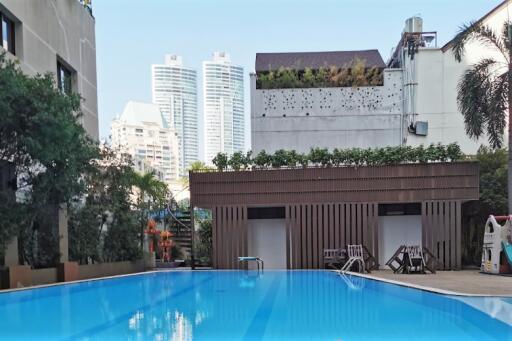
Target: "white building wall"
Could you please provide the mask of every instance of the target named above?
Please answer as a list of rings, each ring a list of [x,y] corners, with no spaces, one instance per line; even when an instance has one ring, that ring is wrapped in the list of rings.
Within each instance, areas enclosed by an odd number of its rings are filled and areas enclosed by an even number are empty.
[[[248,256],[259,257],[264,261],[264,269],[287,269],[286,252],[286,236],[285,219],[253,219],[248,221],[248,239]],[[255,264],[250,263],[249,268],[255,268]]]
[[[492,48],[477,42],[471,42],[467,46],[463,59],[460,63],[455,60],[451,47],[444,51],[440,48],[420,48],[414,58],[414,62],[408,62],[406,67],[413,67],[416,72],[417,93],[414,120],[428,122],[428,136],[418,136],[410,133],[406,134],[406,144],[416,146],[421,144],[440,143],[446,144],[456,142],[460,145],[463,152],[469,154],[475,154],[481,145],[488,145],[486,135],[478,140],[471,139],[466,135],[463,117],[457,107],[457,86],[465,71],[474,64],[489,57],[504,61],[503,57]],[[501,35],[504,23],[507,19],[507,4],[503,6],[483,20],[483,24],[492,27],[497,35]],[[509,4],[509,11],[512,11],[512,4]],[[508,139],[505,133],[505,144]],[[406,118],[406,123],[412,118]]]
[[[329,88],[283,89],[256,89],[256,76],[251,74],[251,125],[253,154],[262,150],[273,152],[278,149],[295,150],[299,152],[308,152],[313,147],[323,147],[331,149],[357,147],[363,148],[399,145],[401,133],[400,125],[402,112],[402,71],[394,69],[385,69],[384,74],[384,86]]]
[[[379,250],[380,268],[388,268],[385,264],[393,255],[400,245],[422,245],[422,230],[421,215],[402,215],[398,216],[383,216],[379,217]]]
[[[6,14],[15,24],[15,35],[16,55],[7,52],[8,57],[19,60],[21,69],[26,73],[32,75],[50,72],[56,75],[58,58],[74,71],[72,79],[72,88],[83,97],[82,107],[83,115],[80,119],[82,124],[91,137],[98,139],[99,134],[98,129],[97,79],[96,68],[95,19],[79,1],[64,0],[60,1],[50,0],[0,0],[0,11]]]
[[[152,100],[154,104],[158,105],[168,125],[176,130],[178,136],[180,160],[180,176],[187,176],[187,170],[193,162],[199,160],[199,140],[197,96],[197,71],[183,66],[181,56],[167,55],[165,64],[158,64],[152,65]]]
[[[178,144],[177,135],[173,129],[167,127],[157,107],[150,104],[129,102],[120,117],[112,121],[111,128],[111,132],[112,146],[124,153],[130,154],[134,162],[135,169],[141,172],[151,171],[152,170],[156,171],[158,177],[169,185],[173,184],[179,177],[179,167]]]
[[[207,61],[203,62],[203,97],[204,115],[205,151],[205,162],[210,165],[212,160],[219,152],[230,154],[245,150],[245,126],[244,111],[243,68],[232,65],[228,54],[216,52],[212,61]]]

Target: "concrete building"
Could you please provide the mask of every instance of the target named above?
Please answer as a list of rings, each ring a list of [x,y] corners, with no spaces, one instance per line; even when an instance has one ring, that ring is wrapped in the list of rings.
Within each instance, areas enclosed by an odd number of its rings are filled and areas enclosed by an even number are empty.
[[[0,45],[0,50],[6,50],[8,57],[19,60],[21,69],[28,74],[33,75],[40,73],[53,72],[56,76],[56,81],[60,89],[64,92],[74,91],[80,94],[84,99],[82,107],[83,115],[81,119],[84,127],[93,138],[98,139],[98,113],[97,92],[95,22],[90,5],[85,5],[79,0],[63,0],[58,1],[50,0],[0,0],[1,33],[2,41]]]
[[[384,69],[385,65],[377,49],[365,51],[310,52],[300,53],[257,53],[256,58],[256,74],[251,74],[251,117],[252,149],[255,154],[262,150],[273,152],[278,149],[295,150],[299,152],[308,152],[311,147],[339,148],[358,147],[362,148],[400,144],[400,123],[402,112],[401,102],[402,98],[402,71],[385,69],[383,75],[383,85],[379,86],[299,88],[262,89],[257,87],[257,74],[275,71],[285,67],[302,73],[306,69],[318,70],[325,67],[345,68],[357,59],[364,60],[368,68]]]
[[[403,70],[404,116],[404,128],[403,143],[414,146],[439,142],[446,143],[457,142],[465,153],[474,154],[481,144],[487,144],[487,138],[485,137],[477,141],[470,139],[465,132],[463,117],[457,108],[457,86],[464,72],[472,65],[488,57],[503,61],[506,65],[504,58],[490,46],[476,42],[472,42],[467,45],[464,57],[460,63],[455,60],[452,50],[452,40],[439,48],[436,43],[437,37],[436,32],[423,32],[423,19],[415,17],[408,20],[401,38],[393,54],[388,62],[388,67],[399,70]],[[500,36],[505,23],[512,8],[512,4],[508,1],[504,1],[478,20],[484,25],[491,27]]]
[[[422,18],[414,17],[407,20],[399,42],[387,64],[383,63],[377,50],[304,53],[269,53],[256,55],[256,73],[251,74],[251,116],[252,150],[257,153],[263,149],[270,152],[280,149],[293,149],[305,153],[312,147],[340,148],[359,147],[379,147],[393,145],[420,145],[458,143],[464,153],[475,154],[481,144],[487,144],[487,139],[473,140],[466,135],[463,117],[457,107],[457,86],[464,72],[472,65],[487,57],[492,57],[505,62],[503,56],[487,45],[472,41],[467,45],[465,55],[461,63],[457,62],[451,49],[452,41],[438,48],[436,32],[424,32]],[[303,72],[305,68],[316,69],[327,66],[342,67],[355,58],[366,59],[367,65],[383,68],[384,79],[382,86],[315,88],[290,88],[262,89],[258,87],[258,74],[277,70],[282,67]],[[480,19],[483,24],[490,27],[500,36],[512,6],[510,2],[504,1]]]
[[[178,179],[179,175],[178,139],[174,129],[170,128],[164,119],[157,105],[152,104],[129,101],[126,105],[123,112],[119,117],[112,121],[111,130],[112,146],[119,149],[123,152],[131,155],[133,159],[135,168],[141,172],[151,171],[155,171],[158,177],[169,185]]]
[[[223,52],[215,52],[212,61],[203,61],[203,94],[204,116],[205,146],[205,160],[207,164],[211,164],[212,159],[220,152],[231,154],[237,151],[244,151],[245,135],[243,69],[242,67],[232,65],[230,59],[229,55]]]
[[[199,159],[199,141],[198,118],[197,89],[197,71],[183,66],[182,57],[175,55],[166,55],[164,64],[156,64],[152,65],[152,97],[153,103],[159,106],[164,118],[169,126],[175,129],[178,135],[180,160],[180,175],[184,176],[188,175],[187,170],[191,163]]]

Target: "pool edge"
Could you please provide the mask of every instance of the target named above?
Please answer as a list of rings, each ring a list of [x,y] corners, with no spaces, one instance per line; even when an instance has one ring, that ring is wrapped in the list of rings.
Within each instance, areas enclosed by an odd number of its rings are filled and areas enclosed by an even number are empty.
[[[441,289],[425,286],[410,283],[394,280],[387,279],[374,276],[370,274],[365,274],[354,272],[347,272],[347,274],[368,279],[383,282],[400,286],[407,287],[419,290],[431,292],[439,294],[452,296],[475,297],[487,297],[508,298],[512,298],[512,295],[502,295],[480,294],[473,294]],[[338,270],[330,270],[336,272]]]

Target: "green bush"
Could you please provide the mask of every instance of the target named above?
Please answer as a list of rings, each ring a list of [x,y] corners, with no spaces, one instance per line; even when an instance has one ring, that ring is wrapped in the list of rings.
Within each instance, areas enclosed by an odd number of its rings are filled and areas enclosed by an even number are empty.
[[[270,166],[272,162],[272,155],[268,154],[267,154],[265,150],[262,150],[261,152],[257,154],[255,158],[253,159],[253,163],[256,167],[260,168],[264,168]]]

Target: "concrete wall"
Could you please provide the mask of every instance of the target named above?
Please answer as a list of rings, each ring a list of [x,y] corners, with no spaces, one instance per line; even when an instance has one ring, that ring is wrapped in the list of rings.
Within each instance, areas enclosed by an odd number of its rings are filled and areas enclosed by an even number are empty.
[[[403,215],[401,216],[383,216],[379,217],[379,260],[381,268],[388,268],[385,264],[393,255],[400,245],[422,245],[422,226],[421,215]]]
[[[59,268],[30,269],[30,266],[15,266],[8,268],[0,269],[0,289],[4,289],[24,287],[56,283],[60,281],[76,280],[80,280],[105,277],[140,272],[142,272],[150,268],[150,258],[133,262],[126,261],[126,262],[101,263],[77,266],[76,263],[67,263],[69,266],[75,264],[63,271],[65,272],[73,268],[77,269],[76,273],[71,273],[71,276],[65,276],[68,274],[59,273]],[[68,277],[72,279],[62,279]]]
[[[254,219],[252,220],[248,220],[248,256],[260,257],[264,262],[265,269],[287,269],[286,246],[286,238],[285,219]],[[257,267],[254,264],[248,263],[249,269]]]
[[[138,261],[132,262],[127,261],[123,262],[107,263],[99,263],[95,264],[83,265],[79,266],[79,272],[78,276],[80,280],[85,279],[102,277],[118,275],[145,271],[145,265],[143,259]]]
[[[57,268],[46,268],[44,269],[33,269],[32,272],[32,285],[41,285],[54,283],[58,282],[58,273]]]
[[[400,144],[401,137],[400,127],[402,108],[402,70],[384,70],[384,86],[364,87],[285,89],[256,89],[256,76],[251,74],[251,112],[252,150],[256,153],[262,150],[272,152],[278,149],[294,149],[300,152],[308,152],[311,147],[343,148],[354,147],[374,147]]]
[[[19,59],[22,70],[30,75],[49,72],[56,73],[58,59],[76,72],[73,83],[74,91],[79,92],[84,99],[82,108],[84,115],[81,120],[88,133],[94,138],[98,139],[98,114],[95,33],[95,20],[85,8],[76,0],[0,0],[0,10],[10,17],[16,24],[15,32],[16,38],[16,56],[12,56],[9,52],[10,57]]]

